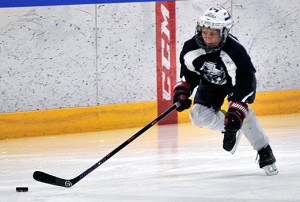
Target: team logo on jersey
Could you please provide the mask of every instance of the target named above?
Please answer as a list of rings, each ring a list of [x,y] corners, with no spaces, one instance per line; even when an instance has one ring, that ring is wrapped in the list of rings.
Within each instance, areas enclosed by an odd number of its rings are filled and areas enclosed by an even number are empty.
[[[204,78],[211,83],[219,85],[223,85],[227,83],[226,76],[226,74],[223,67],[221,65],[220,69],[217,69],[217,64],[212,62],[204,62],[204,63],[200,69],[203,73],[202,73]]]

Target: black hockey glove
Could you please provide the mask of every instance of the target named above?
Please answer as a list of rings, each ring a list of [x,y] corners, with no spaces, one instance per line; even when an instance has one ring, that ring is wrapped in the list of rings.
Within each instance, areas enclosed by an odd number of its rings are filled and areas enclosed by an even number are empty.
[[[229,104],[229,108],[227,113],[225,115],[224,126],[225,124],[225,133],[231,133],[229,134],[235,133],[240,129],[243,123],[243,121],[246,117],[249,110],[248,111],[248,107],[246,103],[238,102],[234,102],[234,101]]]
[[[190,90],[190,86],[187,82],[183,81],[179,81],[174,87],[174,92],[173,103],[179,102],[181,105],[177,108],[175,109],[179,112],[181,112],[185,110],[186,109],[190,108],[191,104],[191,100],[189,99],[188,99],[191,94]]]

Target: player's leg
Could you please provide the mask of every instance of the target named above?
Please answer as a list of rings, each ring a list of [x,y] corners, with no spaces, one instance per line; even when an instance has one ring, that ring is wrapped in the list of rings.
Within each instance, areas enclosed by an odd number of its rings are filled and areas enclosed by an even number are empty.
[[[204,128],[205,128],[217,131],[224,132],[224,123],[225,115],[221,112],[212,108],[210,108],[200,104],[195,104],[190,111],[190,118],[193,124],[199,127]],[[223,148],[227,151],[231,152],[232,154],[236,151],[237,145],[240,139],[241,135],[239,132],[238,134],[231,135],[233,134],[228,135],[224,134],[223,143]]]
[[[269,139],[262,128],[257,118],[253,109],[249,108],[249,111],[245,119],[241,128],[241,129],[250,143],[252,145],[253,149],[257,150],[257,151],[264,147],[266,147],[269,143]]]
[[[275,163],[276,161],[271,148],[269,144],[269,139],[262,128],[257,118],[253,109],[249,108],[249,112],[246,118],[245,119],[241,129],[250,143],[254,149],[258,151],[258,154],[259,160],[258,160],[260,168],[264,169],[267,175],[274,175],[278,173],[278,171]]]
[[[205,128],[217,131],[223,131],[224,129],[224,119],[225,117],[223,113],[212,108],[210,108],[201,104],[195,103],[191,109],[190,112],[190,117],[192,124],[197,126],[201,128]]]
[[[190,111],[190,118],[192,123],[197,126],[203,128],[205,128],[218,131],[223,131],[224,129],[224,115],[220,110],[221,107],[224,101],[224,99],[227,94],[227,92],[225,92],[215,87],[209,86],[211,85],[200,84],[197,89],[194,100],[194,104]]]

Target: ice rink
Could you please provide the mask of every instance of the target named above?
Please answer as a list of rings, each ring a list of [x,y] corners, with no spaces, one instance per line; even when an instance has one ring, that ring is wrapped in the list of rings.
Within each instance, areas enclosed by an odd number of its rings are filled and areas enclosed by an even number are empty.
[[[149,201],[153,202],[162,201],[258,201],[300,201],[300,114],[258,117],[268,136],[276,158],[279,174],[275,176],[266,176],[262,169],[255,163],[256,153],[243,135],[236,153],[232,155],[221,148],[223,136],[219,133],[198,128],[189,123],[174,125],[154,126],[71,188],[59,187],[35,181],[32,176],[33,172],[39,170],[66,179],[74,178],[101,159],[143,127],[137,128],[89,133],[4,140],[0,142],[0,164],[1,168],[0,177],[0,202],[7,202],[36,202],[53,201],[57,202],[76,201],[88,202],[93,201]],[[18,192],[14,189],[20,186],[29,187],[29,192]]]

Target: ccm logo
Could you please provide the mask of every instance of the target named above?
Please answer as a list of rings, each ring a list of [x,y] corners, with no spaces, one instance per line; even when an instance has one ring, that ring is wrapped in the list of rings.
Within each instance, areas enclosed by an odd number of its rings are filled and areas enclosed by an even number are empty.
[[[168,9],[162,4],[161,5],[161,12],[163,19],[163,20],[160,26],[161,26],[161,45],[162,73],[162,90],[163,100],[171,100],[171,80],[170,76],[171,72],[170,73],[171,59],[170,38],[170,31],[167,26],[169,25],[170,13]]]

